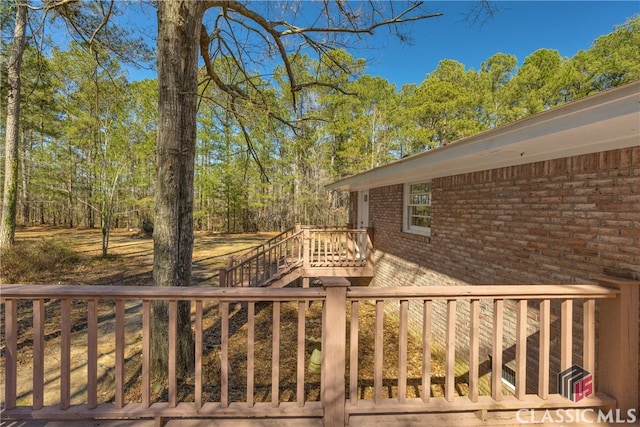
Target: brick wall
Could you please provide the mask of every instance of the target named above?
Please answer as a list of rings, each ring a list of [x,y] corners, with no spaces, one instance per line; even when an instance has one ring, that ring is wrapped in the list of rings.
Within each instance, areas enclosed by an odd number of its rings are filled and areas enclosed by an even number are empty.
[[[376,273],[371,286],[491,284],[515,284],[580,283],[604,274],[620,274],[638,279],[640,275],[640,147],[579,156],[435,179],[432,183],[433,216],[431,238],[402,232],[403,198],[403,184],[370,189],[370,226],[375,229]],[[434,314],[440,318],[445,314],[440,310]],[[505,336],[505,347],[513,340]],[[463,342],[459,347],[463,354],[466,350]]]
[[[376,250],[397,256],[440,273],[472,284],[489,283],[573,283],[616,270],[640,276],[640,147],[436,179],[433,183],[433,221],[431,238],[402,232],[403,185],[370,189],[370,226],[375,229]]]

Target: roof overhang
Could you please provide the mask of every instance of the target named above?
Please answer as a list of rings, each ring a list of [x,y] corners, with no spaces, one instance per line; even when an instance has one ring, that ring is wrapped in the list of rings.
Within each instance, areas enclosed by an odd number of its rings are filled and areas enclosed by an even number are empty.
[[[469,137],[457,141],[443,147],[426,151],[375,169],[346,178],[328,185],[326,189],[355,191],[407,182],[426,181],[436,178],[573,156],[636,146],[640,146],[640,80],[620,87],[605,91]]]

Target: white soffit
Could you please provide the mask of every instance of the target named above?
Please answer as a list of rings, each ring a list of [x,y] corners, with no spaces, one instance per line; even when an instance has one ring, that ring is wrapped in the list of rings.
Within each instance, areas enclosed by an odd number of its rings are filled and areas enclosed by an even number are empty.
[[[636,146],[640,146],[640,81],[588,97],[470,137],[465,138],[438,149],[433,149],[357,175],[338,181],[327,186],[329,190],[359,190],[479,171]]]

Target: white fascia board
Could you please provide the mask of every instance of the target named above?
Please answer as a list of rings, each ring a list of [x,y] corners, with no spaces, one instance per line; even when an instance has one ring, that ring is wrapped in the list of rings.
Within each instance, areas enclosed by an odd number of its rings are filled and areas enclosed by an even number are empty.
[[[354,191],[383,186],[416,181],[536,162],[640,145],[640,81],[591,96],[470,137],[465,138],[441,148],[430,150],[336,182],[326,186],[330,190],[349,190]]]

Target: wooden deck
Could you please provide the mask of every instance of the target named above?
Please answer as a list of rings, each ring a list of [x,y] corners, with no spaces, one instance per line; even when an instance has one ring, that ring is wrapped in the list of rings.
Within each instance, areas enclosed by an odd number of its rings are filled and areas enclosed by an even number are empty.
[[[302,425],[380,425],[381,420],[400,420],[398,413],[410,419],[442,419],[454,412],[459,422],[473,414],[479,426],[512,421],[518,410],[597,408],[628,410],[638,403],[638,382],[624,372],[628,366],[637,366],[637,324],[628,320],[638,316],[638,282],[608,280],[602,285],[562,285],[371,288],[350,286],[344,278],[326,277],[321,288],[162,288],[144,287],[3,285],[1,291],[4,305],[5,373],[2,419],[154,419],[156,426],[171,418],[190,419],[214,419],[239,425],[265,425],[265,420]],[[178,400],[178,389],[183,380],[175,376],[175,352],[170,352],[167,401],[150,401],[150,305],[153,300],[168,300],[174,323],[178,301],[190,301],[194,307],[192,324],[196,345],[193,401]],[[98,397],[98,336],[101,332],[97,308],[99,301],[114,301],[115,315],[113,366],[108,371],[115,375],[113,401],[101,402]],[[125,331],[127,301],[142,301],[142,329],[132,332],[141,338],[141,402],[126,401],[125,352],[130,331]],[[313,301],[322,302],[322,364],[319,400],[309,400],[304,388],[308,382],[306,340],[308,304]],[[550,369],[558,363],[557,369],[569,368],[577,360],[592,373],[598,363],[600,379],[592,396],[575,402],[558,395]],[[212,379],[204,377],[203,370],[212,362],[211,349],[202,346],[204,307],[214,305],[219,316],[219,371],[214,380],[220,391],[218,400],[211,400],[202,393]],[[228,343],[235,333],[229,329],[230,303],[243,302],[247,309],[246,367],[240,378],[232,371]],[[506,337],[514,337],[515,389],[505,389],[501,376],[480,371],[480,362],[485,358],[478,338],[480,329],[491,331],[491,372],[499,372],[507,356]],[[78,374],[68,355],[72,334],[86,334],[86,386],[83,403],[72,403],[71,376]],[[44,401],[45,375],[45,340],[60,336],[59,397],[55,402]],[[45,317],[45,304],[58,300],[63,308],[77,301],[86,301],[87,312],[85,328],[73,328],[64,308],[58,320]],[[32,393],[28,403],[16,393],[20,383],[17,355],[18,347],[30,346],[33,357]],[[397,319],[396,369],[386,370],[382,361],[391,356],[383,346],[383,326],[389,315]],[[286,327],[281,320],[283,303],[295,306],[297,347],[283,349],[280,338]],[[421,337],[420,378],[408,376],[408,337],[416,326]],[[257,395],[254,366],[265,361],[271,364],[271,393],[267,401]],[[285,399],[281,393],[283,363],[295,364],[295,392]],[[270,330],[271,354],[257,353],[255,345],[258,334]],[[256,303],[270,305],[273,313],[268,325],[257,323]],[[434,325],[439,324],[438,307],[443,308],[446,335],[443,341],[436,339]],[[441,347],[444,373],[433,373],[431,361]],[[361,306],[367,302],[375,305],[375,319],[361,318]],[[240,381],[247,393],[239,399],[230,393],[230,387]],[[170,323],[168,347],[175,348],[177,328]],[[32,319],[33,336],[24,336],[23,320]],[[363,330],[374,330],[374,343],[360,340]],[[365,363],[371,363],[373,375],[366,378],[361,375]],[[553,322],[549,307],[559,307],[559,323]],[[606,347],[601,336],[615,330],[623,339],[609,336]],[[461,362],[468,370],[462,378],[458,369]],[[549,344],[555,337],[557,323],[559,346]],[[468,345],[466,356],[455,350]],[[532,369],[538,382],[528,381]],[[595,327],[597,301],[599,330]],[[532,354],[532,343],[541,350]],[[295,362],[284,361],[288,354]]]
[[[299,278],[307,279],[313,277],[329,276],[342,277],[372,277],[374,269],[373,262],[373,246],[370,231],[365,229],[350,229],[338,227],[324,228],[315,228],[308,226],[298,226],[271,239],[264,244],[239,256],[229,258],[228,266],[220,270],[220,287],[282,287]]]

